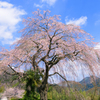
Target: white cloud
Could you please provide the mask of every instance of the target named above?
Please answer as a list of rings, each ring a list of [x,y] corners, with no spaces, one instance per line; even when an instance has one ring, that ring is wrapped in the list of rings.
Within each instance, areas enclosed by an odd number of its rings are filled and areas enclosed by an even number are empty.
[[[13,5],[7,2],[4,2],[0,1],[0,39],[4,40],[1,42],[6,41],[10,39],[13,39],[14,38],[14,34],[13,36],[14,32],[16,32],[17,28],[17,24],[21,21],[21,15],[23,15],[27,13],[25,11],[20,9],[17,7],[16,7]]]
[[[41,5],[34,3],[34,6],[37,7],[42,8],[43,6],[43,4]]]
[[[74,17],[72,20],[68,20],[68,17],[66,17],[65,22],[66,20],[66,24],[71,24],[80,25],[78,26],[83,25],[86,23],[87,19],[87,17],[85,16],[83,16],[78,19],[74,19]]]
[[[42,0],[42,2],[45,2],[51,6],[54,5],[57,0]]]

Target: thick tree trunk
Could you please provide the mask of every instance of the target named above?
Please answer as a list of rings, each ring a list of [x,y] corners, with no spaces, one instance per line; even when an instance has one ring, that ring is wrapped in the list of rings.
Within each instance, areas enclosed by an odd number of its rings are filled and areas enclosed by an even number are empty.
[[[47,100],[47,90],[44,90],[40,92],[40,100]]]
[[[47,95],[48,89],[48,85],[46,83],[46,85],[40,88],[40,100],[47,100]]]
[[[47,85],[42,85],[39,90],[41,91],[39,91],[40,93],[40,100],[47,100],[47,95],[48,89],[48,85],[46,84]]]
[[[49,69],[47,68],[49,68],[47,64],[46,66],[46,72],[41,85],[39,88],[40,98],[40,100],[47,100],[47,96],[48,88],[48,73]]]

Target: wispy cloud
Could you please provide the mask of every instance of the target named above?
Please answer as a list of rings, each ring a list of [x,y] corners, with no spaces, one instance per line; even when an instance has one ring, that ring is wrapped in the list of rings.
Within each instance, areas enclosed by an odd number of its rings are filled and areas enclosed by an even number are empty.
[[[42,2],[45,2],[51,6],[54,5],[57,0],[42,0]]]
[[[86,24],[87,18],[86,16],[83,16],[78,19],[74,19],[74,18],[70,20],[68,19],[68,15],[65,19],[66,24],[73,24],[81,26],[82,25]]]
[[[95,25],[100,25],[100,20],[97,20],[95,23]]]
[[[3,46],[5,44],[7,44],[11,45],[21,39],[17,37],[14,39],[7,39],[3,41],[2,42]]]
[[[16,7],[13,5],[7,2],[4,2],[0,1],[0,38],[2,41],[0,42],[4,43],[2,42],[7,41],[7,45],[9,43],[8,40],[10,40],[14,38],[14,34],[13,36],[14,32],[16,32],[17,28],[17,24],[21,21],[21,15],[23,15],[27,13],[25,11],[20,9],[17,7]],[[5,43],[6,45],[6,42]]]
[[[43,6],[43,4],[41,5],[34,3],[34,6],[37,7],[42,8]]]

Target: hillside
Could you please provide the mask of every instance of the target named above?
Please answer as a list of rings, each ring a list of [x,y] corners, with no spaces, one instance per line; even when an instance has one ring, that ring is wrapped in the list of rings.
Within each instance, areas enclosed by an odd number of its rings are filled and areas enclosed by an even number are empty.
[[[64,87],[68,87],[69,85],[70,88],[74,88],[78,90],[82,89],[83,88],[82,84],[81,84],[78,82],[72,81],[68,81],[68,84],[64,81],[61,82],[57,85]]]
[[[100,78],[99,78],[95,76],[96,77],[92,76],[91,77],[87,77],[80,81],[79,83],[82,84],[83,88],[82,90],[87,90],[91,89],[96,86],[99,87],[100,87]]]
[[[83,79],[78,83],[81,83],[82,85],[86,84],[90,84],[97,81],[99,78],[95,76],[89,76],[91,77],[87,77]]]
[[[22,82],[21,84],[18,80],[18,75],[10,75],[2,71],[2,73],[0,73],[0,87],[5,87],[6,90],[6,87],[16,87],[17,86],[19,88],[24,88],[24,86]],[[13,71],[9,68],[7,66],[7,72],[9,73],[13,73]]]
[[[60,86],[64,87],[68,87],[68,85],[69,84],[70,87],[72,88],[76,88],[78,90],[87,90],[91,89],[95,86],[100,87],[100,78],[92,76],[90,77],[86,77],[79,82],[72,81],[68,81],[68,83],[68,84],[66,83],[67,82],[63,81],[57,84]]]

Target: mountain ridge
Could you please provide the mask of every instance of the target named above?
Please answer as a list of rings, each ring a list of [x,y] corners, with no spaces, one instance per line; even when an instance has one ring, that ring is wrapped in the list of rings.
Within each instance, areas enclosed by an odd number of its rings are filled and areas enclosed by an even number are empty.
[[[90,89],[91,89],[96,86],[99,87],[100,87],[100,78],[96,76],[89,76],[91,77],[86,77],[82,79],[82,80],[78,82],[74,81],[68,81],[69,86],[72,88],[77,88],[78,90],[83,89],[81,90],[86,90],[86,91]],[[65,81],[61,81],[63,82],[58,83],[59,86],[68,87],[67,83]]]

